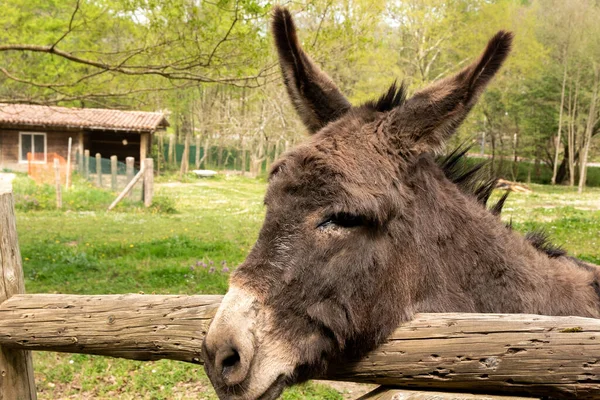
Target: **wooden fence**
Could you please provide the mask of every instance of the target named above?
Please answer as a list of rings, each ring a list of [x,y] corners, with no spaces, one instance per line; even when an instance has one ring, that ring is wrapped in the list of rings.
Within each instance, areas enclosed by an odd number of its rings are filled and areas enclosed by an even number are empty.
[[[90,174],[90,150],[84,150],[83,157],[79,156],[78,169],[82,176],[87,180],[94,183],[99,187],[111,188],[112,191],[116,191],[121,188],[119,194],[108,208],[108,211],[112,210],[118,203],[126,197],[132,198],[133,190],[134,186],[141,181],[142,185],[141,199],[146,207],[149,207],[152,203],[154,192],[154,160],[151,158],[146,158],[140,162],[140,169],[138,173],[134,175],[134,167],[135,161],[134,157],[127,157],[125,165],[125,173],[118,174],[118,158],[114,155],[110,157],[110,174],[104,174],[102,166],[103,160],[100,153],[95,154],[95,174]]]
[[[325,379],[379,384],[384,385],[362,399],[502,399],[504,395],[566,399],[571,398],[600,399],[600,320],[577,317],[554,317],[534,315],[487,314],[454,314],[420,314],[412,321],[399,327],[386,343],[361,360],[334,366]],[[0,344],[0,399],[32,399],[36,397],[29,351],[37,350],[92,354],[141,360],[169,359],[201,364],[201,343],[222,296],[133,295],[97,295],[23,294],[23,280],[11,191],[0,188],[0,278]],[[441,392],[479,393],[475,396]]]

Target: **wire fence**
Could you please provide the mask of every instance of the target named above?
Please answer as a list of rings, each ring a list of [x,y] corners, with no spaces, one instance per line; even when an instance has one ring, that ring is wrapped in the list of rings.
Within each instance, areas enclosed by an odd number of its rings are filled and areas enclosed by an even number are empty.
[[[56,153],[47,153],[44,160],[37,160],[29,152],[28,157],[28,174],[37,184],[44,184],[55,185],[58,173],[61,185],[66,185],[73,182],[73,172],[77,174],[98,187],[118,193],[124,190],[128,183],[139,173],[139,169],[135,167],[135,161],[133,157],[128,157],[126,162],[119,161],[115,156],[104,158],[99,154],[90,158],[88,150],[83,154],[76,152],[70,165],[65,158]],[[139,179],[126,198],[135,201],[143,201],[143,182]],[[58,160],[58,171],[55,165],[54,160]]]
[[[109,158],[104,158],[98,153],[92,158],[87,151],[82,156],[78,151],[75,156],[75,169],[81,176],[98,187],[117,192],[121,192],[140,170],[135,167],[135,161],[133,157],[128,157],[125,163],[118,160],[116,156]],[[130,200],[141,201],[143,197],[143,185],[140,179],[134,186],[128,196]]]

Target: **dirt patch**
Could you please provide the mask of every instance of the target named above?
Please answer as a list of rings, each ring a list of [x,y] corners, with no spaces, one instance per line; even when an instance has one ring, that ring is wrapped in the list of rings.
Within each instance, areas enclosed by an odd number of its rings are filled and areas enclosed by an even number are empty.
[[[364,384],[349,382],[334,381],[322,380],[313,381],[325,385],[326,385],[336,390],[342,394],[344,398],[348,400],[355,399],[368,393],[378,387],[379,385],[368,384]]]

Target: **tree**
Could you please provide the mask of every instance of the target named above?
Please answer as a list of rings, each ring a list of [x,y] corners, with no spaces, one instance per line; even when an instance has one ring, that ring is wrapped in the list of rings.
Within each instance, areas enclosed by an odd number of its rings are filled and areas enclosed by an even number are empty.
[[[3,75],[1,101],[49,103],[82,102],[106,103],[117,98],[139,99],[145,96],[148,103],[157,91],[180,89],[195,86],[201,83],[218,83],[241,86],[260,86],[275,72],[271,64],[264,62],[267,49],[263,32],[267,9],[252,0],[225,0],[217,3],[168,0],[153,3],[146,0],[109,0],[101,2],[91,2],[79,0],[75,4],[62,2],[41,3],[30,0],[9,0],[3,7],[2,25],[11,26],[2,39],[0,69]]]

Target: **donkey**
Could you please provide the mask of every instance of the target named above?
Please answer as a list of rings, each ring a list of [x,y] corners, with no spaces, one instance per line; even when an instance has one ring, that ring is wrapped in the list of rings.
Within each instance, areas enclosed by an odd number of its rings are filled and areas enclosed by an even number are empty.
[[[220,398],[237,400],[276,399],[286,386],[323,374],[331,364],[345,358],[360,356],[383,342],[399,324],[410,320],[416,312],[524,313],[600,317],[600,268],[566,256],[563,251],[548,244],[542,234],[522,237],[501,222],[498,216],[504,198],[490,210],[485,205],[495,181],[478,184],[476,169],[460,170],[464,148],[439,163],[434,156],[462,122],[510,52],[512,34],[501,30],[490,40],[481,57],[455,75],[436,82],[407,98],[404,86],[394,84],[379,100],[353,107],[327,75],[318,68],[300,46],[292,17],[286,9],[275,7],[272,27],[284,82],[296,110],[312,137],[283,156],[271,167],[265,200],[266,216],[257,241],[244,263],[231,276],[229,289],[207,333],[202,349],[206,371]]]

